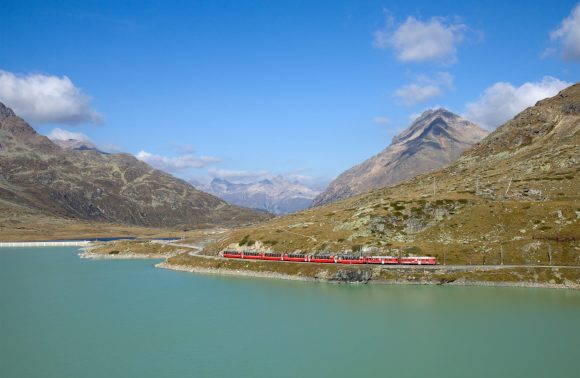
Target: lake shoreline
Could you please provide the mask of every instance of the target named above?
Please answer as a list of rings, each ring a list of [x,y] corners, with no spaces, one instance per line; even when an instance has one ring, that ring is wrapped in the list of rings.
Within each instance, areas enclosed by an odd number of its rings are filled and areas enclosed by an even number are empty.
[[[170,241],[158,240],[115,240],[117,241],[102,242],[91,244],[80,248],[79,257],[85,259],[101,260],[146,259],[167,259],[185,251],[184,248],[171,245]]]
[[[215,275],[245,277],[264,278],[288,280],[295,281],[307,281],[311,282],[316,281],[320,281],[313,278],[296,276],[272,272],[259,272],[247,270],[235,270],[219,268],[207,268],[191,266],[187,266],[168,263],[169,262],[165,261],[154,265],[157,268],[178,271],[191,273]]]
[[[192,245],[174,245],[166,242],[119,241],[91,245],[80,249],[79,258],[120,260],[125,259],[164,259],[154,266],[159,268],[193,273],[230,276],[265,278],[299,281],[357,284],[421,285],[544,288],[580,290],[580,267],[517,267],[504,266],[500,267],[482,266],[427,266],[423,268],[404,266],[399,267],[363,266],[336,264],[315,264],[283,263],[270,261],[227,259],[190,252],[186,254],[184,250],[200,250]]]
[[[101,260],[131,260],[136,259],[134,260],[161,259],[167,259],[168,257],[167,255],[151,254],[131,254],[127,253],[112,255],[108,255],[96,253],[88,252],[82,252],[77,255],[82,259]]]

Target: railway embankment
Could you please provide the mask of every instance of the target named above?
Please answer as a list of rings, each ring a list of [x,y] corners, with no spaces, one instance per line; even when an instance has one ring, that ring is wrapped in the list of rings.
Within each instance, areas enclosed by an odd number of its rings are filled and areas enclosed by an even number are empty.
[[[161,268],[198,273],[298,280],[344,283],[363,283],[438,285],[537,287],[555,288],[580,289],[580,267],[489,266],[382,266],[300,263],[268,261],[213,258],[193,254],[178,254],[155,266]]]

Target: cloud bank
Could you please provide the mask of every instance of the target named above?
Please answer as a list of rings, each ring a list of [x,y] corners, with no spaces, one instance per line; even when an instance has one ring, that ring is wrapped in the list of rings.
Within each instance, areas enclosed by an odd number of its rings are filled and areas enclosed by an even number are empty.
[[[91,142],[89,137],[83,133],[77,132],[73,132],[59,128],[54,128],[47,136],[49,139],[54,140],[66,141],[71,139],[76,140],[83,142]]]
[[[487,88],[477,101],[473,102],[467,104],[465,117],[477,124],[491,130],[496,128],[507,121],[526,108],[533,105],[539,100],[556,95],[559,91],[571,85],[572,84],[550,76],[546,76],[540,82],[527,82],[518,87],[513,86],[510,82],[499,82],[494,84]]]
[[[398,59],[403,62],[426,62],[430,61],[446,63],[453,63],[457,61],[457,47],[465,38],[465,34],[468,29],[466,25],[458,23],[449,23],[444,18],[438,17],[434,17],[426,21],[422,21],[410,15],[402,24],[395,26],[393,17],[388,17],[385,27],[374,32],[374,46],[381,49],[393,49]]]
[[[551,40],[559,44],[562,58],[567,61],[580,61],[580,2],[573,9],[570,15],[562,21],[559,27],[550,33]]]
[[[66,76],[61,77],[38,74],[18,75],[5,71],[0,70],[0,101],[13,109],[15,113],[33,124],[61,124],[76,125],[84,123],[90,123],[97,124],[102,123],[102,116],[91,107],[91,98],[85,94]]]

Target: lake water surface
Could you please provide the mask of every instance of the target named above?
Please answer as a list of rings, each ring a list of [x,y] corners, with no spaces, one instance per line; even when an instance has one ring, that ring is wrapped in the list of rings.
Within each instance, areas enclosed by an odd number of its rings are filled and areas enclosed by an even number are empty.
[[[580,377],[580,291],[544,289],[363,285],[359,286],[199,275],[156,269],[152,260],[87,260],[78,258],[76,248],[0,249],[0,377],[344,377]]]

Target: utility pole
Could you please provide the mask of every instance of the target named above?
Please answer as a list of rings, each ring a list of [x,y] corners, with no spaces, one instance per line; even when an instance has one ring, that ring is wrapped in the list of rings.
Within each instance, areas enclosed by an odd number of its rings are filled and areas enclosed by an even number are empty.
[[[552,253],[551,244],[548,244],[548,250],[549,264],[551,267],[552,263]]]
[[[443,254],[443,265],[446,265],[446,249],[444,249]]]
[[[475,194],[478,195],[479,195],[479,175],[476,179],[476,189]]]
[[[503,258],[504,257],[503,250],[503,246],[504,245],[500,244],[500,265],[504,265]]]

